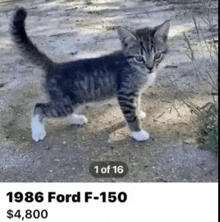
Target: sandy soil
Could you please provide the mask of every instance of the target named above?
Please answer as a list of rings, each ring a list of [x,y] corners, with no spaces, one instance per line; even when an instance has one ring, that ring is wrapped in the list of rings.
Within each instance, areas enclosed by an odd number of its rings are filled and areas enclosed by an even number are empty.
[[[198,142],[199,134],[199,122],[197,116],[179,100],[185,98],[199,106],[203,106],[212,99],[208,94],[211,90],[207,73],[215,73],[217,69],[217,56],[212,52],[208,52],[206,44],[211,45],[212,38],[209,27],[203,18],[207,18],[207,10],[203,4],[181,3],[177,0],[169,4],[165,1],[132,1],[128,0],[90,1],[39,0],[5,1],[0,1],[0,128],[0,182],[13,182],[17,181],[26,182],[89,182],[102,181],[109,182],[113,181],[134,182],[157,182],[218,181],[218,165],[217,156],[211,151],[202,149]],[[169,45],[170,51],[167,57],[165,67],[161,70],[155,83],[144,92],[142,99],[142,110],[147,113],[147,117],[142,120],[142,127],[151,134],[151,138],[145,142],[137,142],[130,138],[121,113],[118,106],[108,103],[93,107],[89,105],[84,108],[81,113],[87,116],[89,121],[88,125],[80,126],[69,125],[65,120],[49,120],[47,126],[47,138],[39,143],[32,142],[30,127],[30,116],[35,103],[46,100],[42,87],[44,74],[41,70],[22,58],[11,42],[8,30],[13,10],[18,6],[22,6],[28,9],[28,17],[26,21],[27,32],[38,47],[55,61],[68,61],[83,58],[96,57],[119,49],[120,45],[115,28],[120,25],[136,29],[141,27],[158,25],[167,19],[171,19],[171,29],[169,35]],[[93,161],[122,161],[128,165],[129,171],[124,178],[95,178],[90,175],[89,168]],[[218,30],[217,21],[217,1],[212,1],[209,17],[213,17],[213,32],[216,39]],[[188,56],[189,50],[183,36],[184,31],[192,44],[196,59],[192,62]],[[192,16],[194,15],[207,41],[199,41]]]

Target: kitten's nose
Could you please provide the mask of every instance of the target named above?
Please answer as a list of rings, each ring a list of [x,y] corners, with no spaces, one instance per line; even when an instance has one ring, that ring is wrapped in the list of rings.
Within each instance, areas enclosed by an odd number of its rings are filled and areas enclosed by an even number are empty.
[[[151,67],[147,67],[150,72],[152,72],[152,71],[154,67],[153,66]]]

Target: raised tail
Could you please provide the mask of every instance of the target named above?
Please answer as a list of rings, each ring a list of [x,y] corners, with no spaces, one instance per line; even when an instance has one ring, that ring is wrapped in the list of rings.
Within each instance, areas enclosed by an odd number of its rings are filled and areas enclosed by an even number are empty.
[[[25,56],[29,59],[35,64],[41,67],[45,70],[47,70],[52,66],[53,62],[52,60],[43,53],[38,50],[38,49],[32,42],[27,35],[25,29],[25,24],[24,22],[27,15],[27,11],[23,8],[19,8],[14,15],[11,26],[11,32],[12,38],[15,43],[18,47],[24,56]]]

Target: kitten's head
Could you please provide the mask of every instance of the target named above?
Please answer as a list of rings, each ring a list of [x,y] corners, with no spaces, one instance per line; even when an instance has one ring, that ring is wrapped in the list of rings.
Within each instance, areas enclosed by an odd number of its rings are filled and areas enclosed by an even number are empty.
[[[148,28],[140,29],[135,32],[133,32],[123,27],[118,27],[118,32],[120,39],[122,43],[122,48],[123,52],[129,63],[139,71],[143,73],[150,73],[154,71],[162,60],[164,55],[167,51],[167,47],[166,42],[168,37],[168,33],[170,25],[170,21],[169,20],[154,28]]]

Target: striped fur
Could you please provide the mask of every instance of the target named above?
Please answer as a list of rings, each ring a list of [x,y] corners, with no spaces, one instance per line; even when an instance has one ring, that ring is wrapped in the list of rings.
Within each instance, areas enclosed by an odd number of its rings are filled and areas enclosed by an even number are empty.
[[[118,32],[122,45],[122,50],[108,55],[93,59],[86,59],[65,63],[55,63],[43,53],[39,51],[26,34],[24,22],[27,14],[24,8],[19,8],[16,12],[13,18],[11,29],[11,34],[15,43],[26,58],[30,59],[44,70],[46,74],[46,82],[45,86],[50,98],[50,102],[46,103],[39,103],[35,105],[32,118],[32,138],[36,141],[43,140],[46,135],[44,124],[44,119],[71,116],[73,123],[82,124],[87,122],[86,116],[78,116],[73,112],[77,106],[88,102],[100,101],[114,97],[117,97],[120,106],[128,126],[131,132],[130,136],[139,141],[148,140],[149,134],[140,128],[140,122],[137,114],[140,101],[140,91],[153,82],[156,76],[155,69],[162,60],[167,48],[166,43],[169,26],[169,20],[161,25],[151,29],[149,28],[141,29],[134,32],[122,27],[118,27]]]

